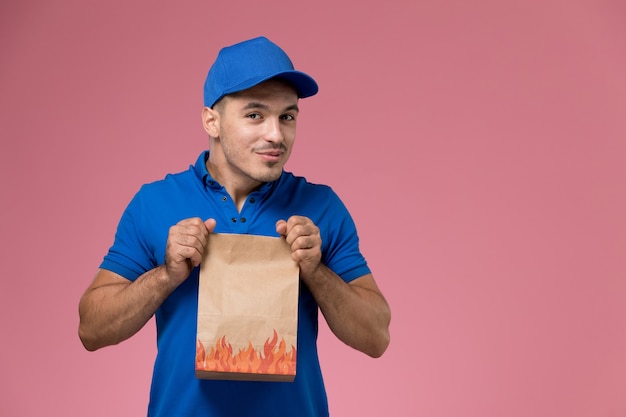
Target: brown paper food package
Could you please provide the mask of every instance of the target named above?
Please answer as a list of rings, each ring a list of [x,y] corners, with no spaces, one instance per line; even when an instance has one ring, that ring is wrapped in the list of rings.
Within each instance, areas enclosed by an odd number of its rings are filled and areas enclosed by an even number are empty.
[[[261,381],[294,381],[296,369],[297,324],[298,308],[299,267],[291,258],[291,250],[284,238],[250,235],[224,234],[210,234],[200,270],[196,351],[196,377],[203,379],[246,380]]]

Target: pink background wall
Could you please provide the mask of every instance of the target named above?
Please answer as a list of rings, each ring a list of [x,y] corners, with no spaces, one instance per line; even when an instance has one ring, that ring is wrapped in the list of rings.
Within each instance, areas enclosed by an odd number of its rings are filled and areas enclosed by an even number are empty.
[[[201,89],[206,71],[221,46],[264,33],[286,49],[298,67],[313,75],[322,87],[318,96],[303,101],[297,148],[287,168],[316,182],[330,183],[351,209],[359,227],[363,249],[393,310],[392,343],[384,357],[374,361],[340,344],[324,327],[319,341],[333,416],[523,417],[532,416],[626,416],[626,7],[623,1],[598,0],[456,1],[389,0],[370,4],[362,1],[258,2],[161,1],[3,0],[0,4],[0,178],[2,190],[0,308],[0,416],[144,416],[154,351],[154,323],[126,343],[93,353],[84,352],[77,337],[77,302],[110,244],[121,212],[140,184],[186,168],[208,143],[200,124]]]

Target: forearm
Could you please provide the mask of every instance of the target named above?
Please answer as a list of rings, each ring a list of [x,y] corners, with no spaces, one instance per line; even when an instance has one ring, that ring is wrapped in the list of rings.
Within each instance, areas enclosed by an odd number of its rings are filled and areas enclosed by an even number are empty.
[[[388,304],[378,289],[370,273],[348,284],[323,264],[317,269],[311,276],[302,278],[315,298],[330,328],[337,337],[348,345],[373,357],[378,357],[382,355],[388,346],[390,338],[389,334],[390,312]]]
[[[161,266],[145,273],[133,282],[127,280],[109,271],[100,270],[94,281],[80,300],[79,309],[80,320],[79,329],[79,335],[85,348],[92,351],[102,347],[116,344],[127,339],[139,331],[153,315],[166,298],[174,289],[167,279],[165,267]]]

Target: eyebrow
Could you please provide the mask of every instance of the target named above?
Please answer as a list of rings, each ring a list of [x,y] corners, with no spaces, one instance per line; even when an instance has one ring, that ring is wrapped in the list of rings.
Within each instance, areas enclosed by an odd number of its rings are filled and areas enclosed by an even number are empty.
[[[269,110],[269,106],[263,103],[257,102],[248,102],[243,108],[243,110],[256,109]],[[290,111],[294,111],[299,112],[299,109],[296,103],[286,107],[283,111],[285,112]]]

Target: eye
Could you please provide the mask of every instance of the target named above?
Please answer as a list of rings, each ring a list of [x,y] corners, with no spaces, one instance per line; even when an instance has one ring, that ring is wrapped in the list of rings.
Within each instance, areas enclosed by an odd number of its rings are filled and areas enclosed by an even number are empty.
[[[257,120],[261,118],[261,115],[258,113],[251,113],[245,116],[253,120]]]
[[[295,116],[292,114],[285,114],[280,117],[280,119],[286,121],[293,121],[295,120]]]

